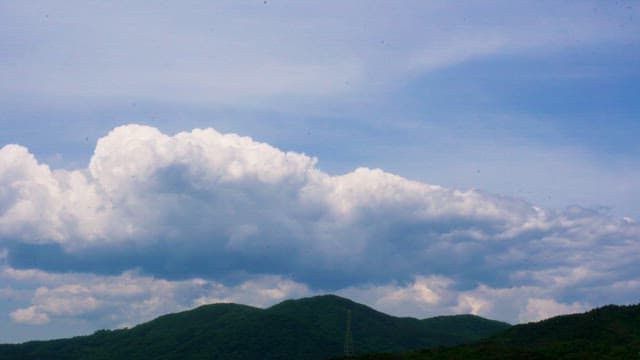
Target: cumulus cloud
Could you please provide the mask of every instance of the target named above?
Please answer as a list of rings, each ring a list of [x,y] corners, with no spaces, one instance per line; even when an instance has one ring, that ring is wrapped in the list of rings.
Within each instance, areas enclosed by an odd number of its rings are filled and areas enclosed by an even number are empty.
[[[217,300],[240,301],[261,297],[257,304],[266,304],[293,294],[302,295],[323,291],[341,291],[393,311],[404,307],[418,314],[434,314],[429,308],[452,312],[471,312],[512,321],[535,319],[550,314],[584,308],[611,298],[618,302],[634,301],[630,292],[608,286],[636,280],[640,274],[633,265],[638,262],[640,227],[631,219],[616,219],[592,210],[572,206],[563,211],[546,210],[520,200],[471,190],[463,191],[413,181],[376,169],[360,168],[337,177],[318,170],[316,159],[300,153],[286,152],[247,137],[202,128],[169,136],[149,126],[129,125],[116,128],[98,142],[88,168],[71,171],[48,168],[20,145],[8,145],[0,149],[0,242],[6,277],[54,276],[50,272],[74,272],[119,279],[113,286],[124,294],[136,291],[136,283],[127,285],[128,270],[136,269],[150,285],[141,292],[146,294],[139,310],[152,309],[151,313]],[[11,313],[14,321],[41,323],[57,316],[76,316],[73,310],[92,317],[118,300],[103,294],[95,287],[71,282],[52,287],[40,284],[30,304]],[[159,286],[198,288],[200,282],[219,284],[219,291],[199,290],[180,301],[169,300],[149,289]]]
[[[510,207],[526,208],[526,204],[490,198],[475,192],[459,192],[410,181],[376,169],[358,169],[347,175],[332,177],[315,169],[315,159],[296,153],[286,153],[265,144],[232,134],[223,135],[211,129],[166,136],[154,128],[132,125],[118,128],[99,141],[88,169],[81,171],[51,171],[46,165],[40,164],[22,147],[10,145],[1,150],[0,156],[9,159],[1,176],[12,196],[3,198],[2,232],[5,238],[18,239],[20,244],[47,244],[57,246],[62,257],[69,261],[50,265],[56,267],[87,265],[77,263],[92,256],[104,256],[106,247],[126,267],[141,266],[144,270],[178,276],[185,272],[201,275],[242,271],[283,273],[294,272],[306,280],[320,269],[329,277],[357,277],[356,267],[376,271],[370,260],[382,261],[389,255],[402,258],[421,243],[428,245],[430,235],[467,238],[476,223],[491,228],[505,226],[514,221]],[[121,253],[132,248],[150,250],[128,259]],[[449,222],[450,229],[432,229],[431,222]],[[38,246],[22,247],[15,245],[13,253],[33,251]],[[159,255],[165,260],[155,263]],[[375,253],[383,249],[391,253]]]
[[[14,310],[8,315],[16,324],[41,325],[52,321],[79,318],[91,321],[100,326],[112,328],[116,327],[131,326],[169,312],[175,312],[210,303],[233,302],[264,307],[289,298],[306,296],[312,293],[307,286],[278,276],[257,276],[249,280],[231,287],[218,282],[197,278],[186,280],[173,281],[151,277],[132,271],[113,276],[105,276],[82,273],[53,274],[37,270],[22,270],[4,267],[0,273],[0,279],[11,286],[24,288],[19,291],[11,287],[0,290],[2,294],[22,293],[20,299],[24,306]]]
[[[370,305],[385,312],[399,316],[412,316],[422,318],[450,314],[473,314],[513,323],[541,320],[556,315],[584,311],[594,305],[582,302],[565,303],[554,300],[562,297],[566,289],[560,286],[532,286],[491,287],[484,284],[480,284],[473,288],[462,290],[458,288],[456,281],[448,277],[433,276],[417,276],[411,281],[401,284],[395,283],[380,285],[362,285],[339,290],[339,294]]]
[[[38,163],[32,154],[24,147],[17,145],[7,145],[0,149],[0,176],[2,184],[0,191],[0,235],[4,238],[16,238],[29,243],[65,242],[74,237],[82,237],[85,241],[95,238],[101,227],[100,216],[98,207],[103,205],[98,198],[93,186],[87,183],[88,179],[80,172],[53,171],[46,165]]]
[[[44,324],[49,322],[49,317],[44,313],[38,312],[35,306],[31,306],[23,309],[18,309],[10,314],[11,319],[16,322],[21,323],[33,325],[39,325]]]
[[[54,321],[77,318],[93,322],[96,327],[114,327],[131,326],[169,312],[179,311],[210,303],[231,302],[247,304],[264,308],[289,298],[297,298],[322,293],[322,291],[280,276],[258,276],[233,286],[228,286],[218,282],[199,278],[174,281],[155,278],[131,271],[114,276],[106,276],[78,273],[52,274],[37,270],[21,270],[5,267],[0,274],[0,278],[11,285],[30,288],[19,291],[11,288],[3,289],[4,293],[20,293],[20,300],[24,305],[12,311],[9,317],[16,323],[39,325]],[[338,294],[369,305],[382,311],[399,316],[429,317],[447,314],[470,313],[513,322],[532,321],[563,313],[583,311],[591,306],[583,303],[561,303],[552,299],[563,289],[559,288],[525,287],[497,289],[482,285],[467,291],[457,291],[455,281],[443,276],[418,276],[406,284],[362,285],[337,290]]]
[[[207,294],[197,298],[192,302],[196,305],[200,305],[212,303],[225,303],[229,302],[245,304],[261,307],[266,307],[289,298],[296,298],[308,296],[314,294],[306,285],[278,276],[259,276],[232,287],[226,287],[220,284],[212,287]]]
[[[525,312],[520,315],[519,319],[523,322],[539,320],[562,314],[576,313],[584,311],[587,307],[579,302],[575,302],[571,304],[564,304],[558,303],[552,299],[542,299],[532,298],[528,300]]]

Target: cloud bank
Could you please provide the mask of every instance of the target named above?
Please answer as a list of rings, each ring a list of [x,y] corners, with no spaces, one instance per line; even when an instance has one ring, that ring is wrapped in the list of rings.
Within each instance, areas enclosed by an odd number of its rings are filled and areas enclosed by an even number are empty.
[[[10,319],[18,323],[44,324],[57,317],[111,317],[111,326],[133,322],[157,314],[217,300],[231,300],[264,305],[283,298],[328,291],[337,292],[397,314],[423,316],[449,312],[471,312],[514,322],[531,320],[609,302],[633,302],[639,283],[640,226],[630,218],[616,219],[588,209],[573,206],[562,211],[545,210],[521,200],[483,193],[476,190],[460,191],[413,181],[376,169],[360,168],[342,175],[331,175],[318,170],[316,159],[303,154],[284,151],[246,137],[202,128],[169,136],[150,126],[130,125],[118,127],[99,140],[88,168],[71,171],[48,168],[21,145],[7,145],[0,149],[0,243],[5,291],[23,291],[23,306],[11,310]],[[130,297],[147,303],[135,311]],[[144,307],[158,310],[140,315]]]

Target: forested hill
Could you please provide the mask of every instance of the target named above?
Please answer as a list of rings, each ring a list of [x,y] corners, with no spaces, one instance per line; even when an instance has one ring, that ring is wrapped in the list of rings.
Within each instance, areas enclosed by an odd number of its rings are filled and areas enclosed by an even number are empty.
[[[0,358],[5,359],[245,359],[324,359],[343,354],[348,322],[351,330],[352,348],[355,353],[397,352],[443,345],[454,345],[485,338],[509,327],[509,324],[469,315],[446,316],[422,320],[393,317],[347,299],[331,295],[326,295],[296,300],[289,300],[266,309],[234,304],[216,304],[202,306],[193,310],[163,316],[133,328],[112,331],[102,330],[89,336],[47,341],[37,341],[14,345],[0,345]]]
[[[432,360],[447,359],[640,359],[640,305],[623,306],[609,305],[585,313],[559,316],[538,322],[513,326],[487,339],[473,344],[408,352],[400,354],[373,354],[357,358],[361,359],[428,359]]]
[[[494,338],[497,341],[515,345],[542,346],[558,342],[568,342],[583,341],[589,343],[595,343],[600,342],[610,344],[620,343],[625,344],[640,340],[640,305],[621,306],[609,305],[585,313],[559,316],[538,322],[514,326]]]

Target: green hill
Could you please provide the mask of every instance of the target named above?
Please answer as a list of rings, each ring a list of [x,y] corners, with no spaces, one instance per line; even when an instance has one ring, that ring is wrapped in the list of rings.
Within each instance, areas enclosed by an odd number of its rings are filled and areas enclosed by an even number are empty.
[[[559,316],[538,322],[513,326],[489,338],[476,343],[450,347],[441,347],[399,354],[374,354],[358,357],[359,359],[506,359],[640,359],[640,305],[624,306],[609,305],[585,313]]]
[[[347,322],[347,312],[350,313],[354,353],[396,352],[441,345],[455,345],[487,337],[510,326],[505,323],[489,320],[474,316],[446,316],[423,320],[393,317],[346,299],[331,295],[326,295],[296,300],[289,300],[266,309],[234,304],[218,304],[202,306],[193,310],[163,316],[130,329],[114,330],[101,330],[89,336],[47,341],[36,341],[15,345],[0,345],[0,358],[5,359],[244,359],[324,359],[343,354]]]

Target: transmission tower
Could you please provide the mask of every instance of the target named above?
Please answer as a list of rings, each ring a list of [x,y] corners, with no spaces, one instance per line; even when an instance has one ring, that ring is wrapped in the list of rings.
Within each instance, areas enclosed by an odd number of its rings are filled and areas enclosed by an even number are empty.
[[[351,325],[351,311],[349,308],[346,312],[346,327],[344,345],[344,355],[348,357],[353,355],[354,354],[353,347],[353,343]]]

